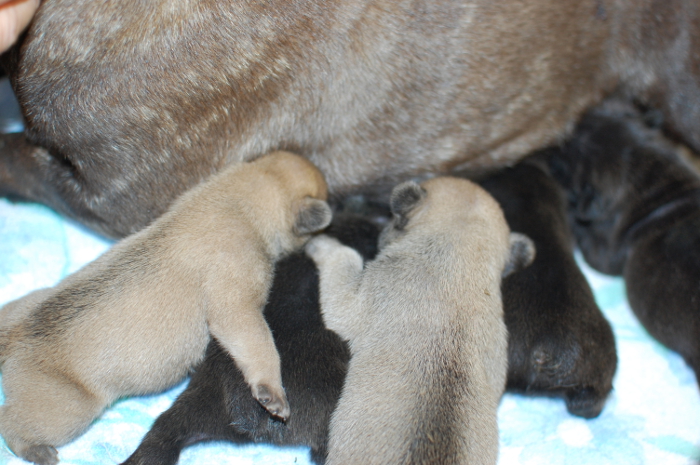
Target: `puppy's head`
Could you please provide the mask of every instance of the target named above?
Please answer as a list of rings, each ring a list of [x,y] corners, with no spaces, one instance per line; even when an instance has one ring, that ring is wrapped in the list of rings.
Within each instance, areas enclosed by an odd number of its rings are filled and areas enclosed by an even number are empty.
[[[630,103],[612,99],[585,114],[569,141],[560,148],[551,151],[548,162],[553,175],[567,191],[569,219],[577,243],[588,263],[600,272],[619,275],[623,268],[628,244],[627,235],[633,226],[676,192],[687,190],[697,185],[697,178],[692,174],[688,175],[675,149],[664,137],[657,127],[648,125],[643,114]]]
[[[398,185],[392,192],[390,203],[393,220],[382,232],[379,243],[380,249],[411,231],[418,231],[422,234],[437,237],[445,234],[463,237],[462,244],[468,247],[487,248],[497,256],[504,257],[502,262],[498,259],[494,261],[495,271],[504,277],[531,264],[535,256],[535,247],[533,241],[525,235],[510,232],[503,213],[497,201],[479,185],[465,179],[450,177],[439,177],[424,182],[420,185],[411,181]]]
[[[305,158],[289,152],[283,151],[275,151],[258,159],[254,162],[268,174],[275,177],[278,184],[283,191],[291,198],[300,198],[309,197],[321,200],[327,200],[327,185],[323,175],[314,164]]]
[[[332,212],[326,201],[327,195],[327,186],[323,175],[311,162],[304,158],[288,152],[278,151],[265,156],[256,161],[271,181],[268,192],[259,192],[260,197],[267,199],[266,203],[269,209],[277,210],[279,215],[270,214],[270,217],[278,217],[283,225],[283,237],[277,236],[280,246],[285,250],[291,250],[302,246],[311,235],[324,229],[330,224],[332,217]]]

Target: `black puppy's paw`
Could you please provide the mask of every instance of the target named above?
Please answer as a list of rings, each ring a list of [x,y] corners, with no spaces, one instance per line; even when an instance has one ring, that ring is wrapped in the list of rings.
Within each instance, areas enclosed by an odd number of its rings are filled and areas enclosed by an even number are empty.
[[[607,394],[602,394],[592,387],[577,387],[579,388],[570,389],[565,392],[565,398],[568,412],[574,415],[588,419],[592,419],[600,415],[605,404],[606,400]]]
[[[557,396],[562,396],[566,402],[567,410],[573,415],[589,419],[598,416],[604,407],[608,394],[612,388],[611,381],[616,365],[616,358],[612,338],[607,344],[602,344],[606,339],[599,337],[602,346],[586,345],[582,347],[572,340],[555,340],[558,344],[552,344],[552,339],[547,343],[534,348],[531,354],[530,366],[532,377],[529,391],[543,390]]]

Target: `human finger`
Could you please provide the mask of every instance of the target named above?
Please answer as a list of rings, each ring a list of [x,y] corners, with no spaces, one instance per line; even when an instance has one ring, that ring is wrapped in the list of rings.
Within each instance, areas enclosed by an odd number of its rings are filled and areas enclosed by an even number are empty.
[[[13,45],[22,31],[26,28],[39,5],[40,0],[0,0],[0,53],[3,52]]]

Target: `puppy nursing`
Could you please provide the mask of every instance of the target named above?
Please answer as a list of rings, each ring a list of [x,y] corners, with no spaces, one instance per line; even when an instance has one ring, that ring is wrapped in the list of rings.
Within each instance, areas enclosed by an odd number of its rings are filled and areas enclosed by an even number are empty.
[[[529,267],[506,278],[502,286],[505,320],[509,335],[508,389],[535,394],[563,394],[570,413],[588,418],[594,417],[601,413],[607,396],[612,389],[612,380],[617,364],[614,336],[611,328],[595,301],[592,290],[574,258],[572,240],[566,216],[566,199],[563,191],[549,174],[540,154],[483,180],[480,184],[500,203],[511,230],[526,234],[536,244],[537,256]]]
[[[203,357],[211,335],[216,338],[236,362],[256,399],[273,415],[285,419],[290,412],[281,381],[279,357],[262,314],[272,279],[274,261],[304,244],[311,233],[327,227],[331,214],[326,199],[326,184],[320,172],[310,162],[289,153],[277,152],[247,164],[232,166],[181,197],[167,213],[149,227],[115,245],[110,251],[50,289],[40,290],[5,307],[0,316],[0,356],[3,363],[2,383],[7,402],[0,409],[0,431],[11,449],[23,459],[46,465],[58,462],[55,448],[81,433],[105,407],[120,397],[160,391],[183,378]]]
[[[560,150],[553,152],[549,162],[554,173],[568,191],[570,223],[578,244],[587,262],[594,268],[604,273],[624,276],[630,306],[649,333],[665,345],[681,354],[700,379],[700,256],[700,178],[679,156],[674,146],[664,139],[658,129],[647,125],[640,111],[626,102],[612,99],[588,113],[579,125],[572,139]]]
[[[532,243],[524,237],[511,234],[496,201],[474,183],[454,178],[437,178],[421,184],[405,183],[395,188],[390,201],[394,218],[380,236],[380,250],[376,259],[365,264],[357,252],[324,235],[311,240],[306,249],[319,268],[321,305],[325,324],[349,342],[352,356],[341,398],[331,420],[327,464],[418,463],[496,463],[498,446],[496,410],[506,382],[507,334],[503,319],[500,289],[501,274],[532,259]]]
[[[311,461],[320,464],[325,462],[330,418],[340,396],[350,354],[346,343],[324,326],[321,315],[318,292],[318,274],[312,260],[302,253],[294,253],[276,263],[275,276],[264,312],[265,318],[273,334],[280,356],[285,389],[290,404],[291,414],[288,422],[269,421],[269,416],[247,393],[248,389],[241,373],[215,339],[211,341],[205,359],[196,369],[186,389],[169,409],[159,416],[141,444],[123,465],[171,465],[177,463],[181,449],[198,440],[223,439],[237,443],[266,442],[281,445],[308,445],[311,450]],[[374,257],[379,229],[364,218],[356,215],[344,213],[334,216],[333,222],[326,232],[347,245],[356,249],[367,259]]]

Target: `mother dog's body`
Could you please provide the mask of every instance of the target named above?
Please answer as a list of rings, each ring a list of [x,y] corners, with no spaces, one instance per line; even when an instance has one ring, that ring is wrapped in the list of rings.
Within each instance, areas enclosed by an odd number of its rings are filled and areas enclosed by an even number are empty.
[[[459,164],[474,167],[507,164],[560,136],[581,111],[617,85],[619,76],[610,65],[619,17],[625,8],[598,0],[520,2],[458,1],[300,0],[295,2],[159,1],[96,2],[89,0],[51,0],[43,3],[23,42],[5,60],[27,121],[27,140],[7,135],[0,153],[0,193],[41,201],[111,236],[121,236],[140,229],[162,213],[177,195],[229,163],[252,158],[276,148],[292,149],[309,157],[325,173],[333,194],[426,172],[443,172]]]
[[[693,58],[692,25],[696,0],[626,2],[621,0],[466,2],[462,0],[389,1],[375,0],[300,0],[289,2],[243,2],[208,0],[95,2],[90,0],[49,0],[42,5],[23,42],[5,60],[27,121],[26,139],[8,135],[0,152],[0,193],[41,201],[109,235],[121,236],[140,229],[162,213],[177,195],[229,163],[247,160],[276,148],[292,149],[310,158],[326,175],[332,195],[428,172],[444,172],[455,166],[478,168],[507,164],[560,137],[583,110],[622,82],[659,100],[681,123],[694,102]],[[664,85],[665,61],[683,62],[690,77],[686,86],[677,85],[691,106],[673,105]],[[684,70],[677,67],[670,78],[678,81]],[[675,47],[667,57],[658,52]]]

